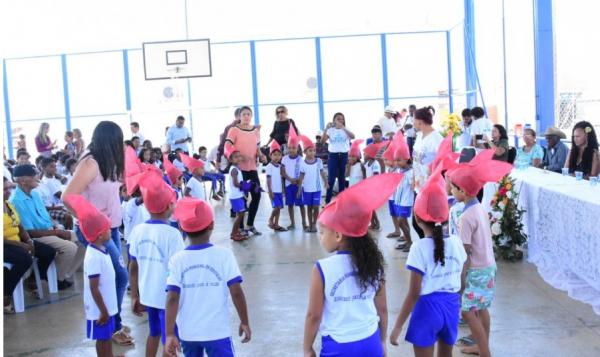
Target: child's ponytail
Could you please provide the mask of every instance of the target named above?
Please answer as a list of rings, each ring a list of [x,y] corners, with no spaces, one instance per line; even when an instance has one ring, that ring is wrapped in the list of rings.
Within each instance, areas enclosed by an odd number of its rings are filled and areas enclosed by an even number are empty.
[[[384,259],[382,254],[372,237],[368,233],[362,237],[348,237],[346,238],[349,245],[352,261],[357,271],[357,276],[361,289],[361,293],[365,293],[370,285],[376,289],[377,289],[382,281],[384,281]]]
[[[434,262],[436,263],[440,262],[443,267],[445,264],[444,243],[442,226],[440,223],[436,223],[433,228],[433,232],[434,248]]]

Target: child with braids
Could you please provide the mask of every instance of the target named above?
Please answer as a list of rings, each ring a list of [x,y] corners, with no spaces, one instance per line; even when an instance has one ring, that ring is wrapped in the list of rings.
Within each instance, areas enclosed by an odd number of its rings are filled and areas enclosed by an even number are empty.
[[[316,356],[313,346],[318,330],[322,337],[321,356],[334,356],[357,357],[367,356],[382,357],[385,353],[387,329],[387,313],[383,256],[375,241],[368,232],[372,212],[384,203],[402,180],[403,174],[390,173],[376,176],[362,181],[339,194],[336,200],[326,206],[318,217],[321,244],[326,251],[335,254],[318,261],[312,271],[308,309],[305,323],[304,338],[304,357]]]
[[[398,345],[398,338],[407,319],[411,315],[405,339],[413,345],[415,356],[433,357],[436,341],[439,356],[452,356],[452,349],[457,337],[460,305],[461,277],[467,257],[459,236],[443,236],[443,225],[448,219],[448,205],[444,181],[441,175],[441,166],[430,177],[417,196],[414,207],[416,221],[425,234],[425,238],[415,241],[411,247],[407,260],[407,269],[411,271],[409,290],[390,336],[391,345]]]

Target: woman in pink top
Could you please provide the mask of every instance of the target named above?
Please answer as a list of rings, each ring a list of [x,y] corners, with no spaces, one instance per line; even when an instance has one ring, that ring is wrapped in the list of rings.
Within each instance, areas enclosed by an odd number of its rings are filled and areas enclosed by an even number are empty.
[[[81,194],[111,220],[111,240],[104,244],[110,256],[115,272],[117,295],[117,301],[119,312],[116,317],[115,333],[112,338],[118,345],[129,345],[133,344],[133,339],[122,326],[120,314],[122,301],[126,290],[128,279],[128,274],[125,268],[121,254],[119,227],[122,221],[122,215],[119,191],[124,170],[124,158],[123,135],[122,131],[116,123],[109,121],[103,121],[98,124],[93,133],[92,139],[87,152],[84,152],[78,163],[72,179],[62,195]],[[80,242],[87,247],[87,242],[78,226],[75,230]]]
[[[243,180],[252,182],[254,187],[251,191],[251,202],[248,208],[247,230],[256,236],[262,234],[254,228],[254,220],[258,209],[261,196],[260,183],[257,168],[257,160],[259,156],[262,162],[266,162],[266,158],[259,152],[260,140],[260,126],[255,126],[251,123],[252,117],[252,111],[249,107],[245,106],[240,109],[240,113],[241,123],[229,129],[226,141],[235,146],[241,155],[242,159],[238,166],[242,171]]]
[[[49,124],[44,122],[40,126],[38,134],[35,138],[35,142],[37,150],[40,154],[45,157],[49,157],[52,155],[52,151],[56,146],[56,141],[52,142],[49,136],[47,135],[49,131]]]

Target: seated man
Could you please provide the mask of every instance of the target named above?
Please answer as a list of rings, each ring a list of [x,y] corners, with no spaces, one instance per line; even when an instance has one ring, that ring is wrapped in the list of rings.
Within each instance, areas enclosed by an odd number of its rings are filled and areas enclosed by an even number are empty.
[[[566,134],[556,127],[549,127],[544,134],[548,145],[546,155],[543,162],[543,167],[550,171],[561,173],[566,161],[569,150],[565,144],[560,139],[566,139]]]
[[[72,286],[72,281],[75,271],[82,265],[85,252],[85,248],[78,243],[75,233],[71,231],[59,229],[53,223],[38,193],[32,190],[38,186],[35,167],[30,165],[19,165],[14,168],[13,172],[13,176],[18,186],[15,191],[10,201],[13,205],[21,218],[21,223],[31,238],[35,240],[48,245],[55,249],[57,253],[56,260],[58,279],[58,288],[62,290]]]
[[[73,219],[64,206],[60,198],[64,189],[64,186],[67,182],[67,178],[56,175],[57,167],[55,161],[51,158],[44,158],[40,163],[43,175],[39,186],[35,190],[41,197],[51,218],[64,226],[64,228],[69,230],[73,228]]]

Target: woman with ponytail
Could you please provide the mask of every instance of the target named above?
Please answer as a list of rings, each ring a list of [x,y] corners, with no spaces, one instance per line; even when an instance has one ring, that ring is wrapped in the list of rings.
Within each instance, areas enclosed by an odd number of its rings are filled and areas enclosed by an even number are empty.
[[[414,205],[414,213],[416,221],[425,234],[425,238],[413,242],[407,259],[406,268],[411,271],[409,290],[390,336],[391,345],[398,345],[398,338],[407,319],[411,316],[405,339],[413,345],[415,357],[433,356],[436,342],[439,356],[452,356],[452,348],[457,339],[460,305],[460,292],[462,288],[462,274],[467,257],[459,236],[444,236],[443,226],[448,219],[449,211],[444,183],[441,173],[441,164],[421,188]]]
[[[384,356],[387,336],[387,310],[383,256],[374,239],[367,233],[373,211],[382,206],[403,179],[403,174],[390,173],[374,176],[362,181],[339,194],[336,200],[324,208],[318,218],[321,244],[328,253],[337,253],[318,261],[312,271],[308,309],[305,323],[304,340],[304,357],[316,356],[313,345],[318,331],[322,337],[322,344],[321,356],[334,356],[357,357],[367,356],[380,357]]]

